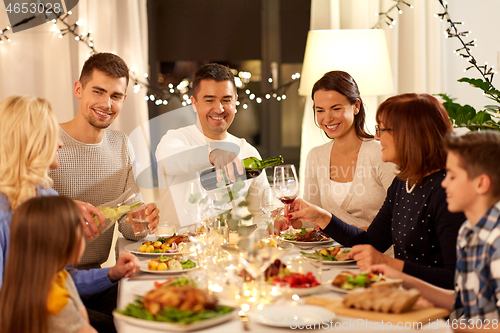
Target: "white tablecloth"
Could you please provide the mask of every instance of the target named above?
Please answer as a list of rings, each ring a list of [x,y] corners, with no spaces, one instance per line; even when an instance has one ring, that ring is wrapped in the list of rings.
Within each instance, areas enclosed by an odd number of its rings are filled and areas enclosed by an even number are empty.
[[[118,309],[124,309],[126,305],[134,301],[137,297],[134,293],[134,289],[143,289],[150,285],[152,289],[155,281],[165,280],[167,277],[154,275],[148,273],[138,272],[136,277],[122,279],[119,283],[118,299],[117,303]],[[391,332],[403,330],[408,331],[405,329],[397,329],[394,324],[391,330],[379,323],[370,322],[347,317],[336,316],[337,325],[330,328],[336,328],[336,332],[348,332],[352,333],[371,332]],[[223,324],[204,329],[203,332],[232,333],[243,331],[243,327],[236,315],[235,318]],[[333,278],[343,270],[357,270],[357,266],[353,265],[324,265],[323,268],[322,278],[323,282]],[[115,325],[119,333],[145,333],[162,332],[125,323],[115,318]],[[251,331],[258,332],[290,332],[289,328],[279,328],[263,325],[250,321],[250,325]],[[434,332],[439,333],[452,332],[451,330],[444,327],[444,320],[439,320],[437,329],[435,321],[432,328],[426,325],[417,332]],[[324,287],[314,296],[336,299],[342,299],[343,295],[329,290]],[[117,242],[117,252],[124,251],[124,247],[135,242],[127,240],[121,236]],[[286,256],[298,256],[300,249],[293,248]],[[141,261],[150,260],[151,256],[145,256],[137,255]],[[298,303],[303,302],[300,299]]]

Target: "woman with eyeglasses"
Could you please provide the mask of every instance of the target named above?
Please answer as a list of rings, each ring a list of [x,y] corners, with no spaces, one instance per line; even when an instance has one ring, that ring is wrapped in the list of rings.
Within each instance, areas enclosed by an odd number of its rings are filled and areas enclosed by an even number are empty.
[[[314,103],[313,109],[316,124],[331,141],[325,144],[314,148],[308,153],[305,171],[303,199],[330,212],[346,223],[366,230],[382,205],[386,192],[397,172],[396,167],[393,163],[383,163],[380,144],[373,140],[373,136],[365,130],[365,108],[356,82],[348,73],[341,71],[332,71],[325,74],[314,84],[311,95]],[[302,222],[297,220],[293,227],[298,228],[302,226]],[[278,229],[286,229],[289,225],[274,225]]]
[[[450,213],[447,208],[446,195],[441,183],[446,174],[445,167],[446,158],[445,143],[446,136],[452,129],[447,113],[442,104],[435,98],[427,94],[405,94],[389,98],[381,104],[377,111],[376,139],[380,141],[383,161],[396,163],[400,171],[389,188],[383,204],[367,231],[351,226],[326,210],[299,199],[292,204],[287,216],[292,220],[297,219],[314,222],[326,233],[345,246],[353,246],[351,253],[362,271],[366,271],[373,264],[384,264],[440,287],[453,289],[454,273],[456,259],[455,246],[459,228],[465,220],[463,213]],[[394,259],[382,254],[394,244]]]

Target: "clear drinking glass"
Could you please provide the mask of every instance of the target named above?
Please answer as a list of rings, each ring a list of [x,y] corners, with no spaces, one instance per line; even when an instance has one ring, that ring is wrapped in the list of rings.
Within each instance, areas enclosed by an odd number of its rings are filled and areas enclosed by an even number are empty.
[[[135,236],[141,236],[145,237],[151,230],[148,226],[150,224],[146,220],[146,204],[142,204],[134,208],[127,213],[126,221],[130,223],[133,230]]]
[[[176,232],[176,227],[172,224],[166,221],[163,221],[158,224],[155,234],[160,237],[164,237],[171,236]]]

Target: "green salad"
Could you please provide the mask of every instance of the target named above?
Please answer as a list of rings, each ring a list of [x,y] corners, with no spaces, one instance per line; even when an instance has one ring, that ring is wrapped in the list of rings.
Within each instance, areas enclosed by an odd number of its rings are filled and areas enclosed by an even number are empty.
[[[190,269],[196,267],[196,263],[189,259],[185,261],[180,260],[176,257],[165,256],[161,256],[156,259],[160,262],[164,262],[165,263],[173,259],[179,260],[180,263],[183,269]]]
[[[199,312],[188,310],[181,310],[171,307],[167,307],[156,316],[154,316],[144,308],[142,301],[136,300],[135,302],[128,305],[125,310],[117,310],[118,313],[132,317],[145,320],[181,324],[189,324],[221,316],[231,312],[234,308],[226,306],[217,306],[215,310],[203,310]]]
[[[307,232],[306,228],[302,227],[300,232],[296,233],[294,233],[282,234],[283,238],[286,240],[292,241],[296,241],[297,237],[297,235],[303,236],[306,235]]]

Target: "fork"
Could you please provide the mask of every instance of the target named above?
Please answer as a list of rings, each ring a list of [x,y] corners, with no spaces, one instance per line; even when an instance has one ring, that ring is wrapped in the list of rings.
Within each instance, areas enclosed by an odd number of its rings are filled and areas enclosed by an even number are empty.
[[[246,331],[248,331],[250,330],[249,319],[245,312],[243,311],[239,311],[238,314],[240,318],[240,323],[241,321],[243,325],[243,329]]]

